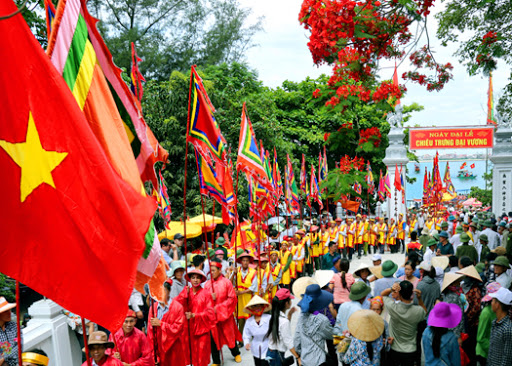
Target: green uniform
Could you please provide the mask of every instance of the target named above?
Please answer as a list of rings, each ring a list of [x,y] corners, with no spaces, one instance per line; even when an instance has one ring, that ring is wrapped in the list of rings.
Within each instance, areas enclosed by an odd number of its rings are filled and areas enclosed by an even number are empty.
[[[478,253],[476,249],[472,246],[468,245],[468,243],[465,243],[457,247],[456,255],[459,260],[462,256],[467,256],[472,259],[473,262],[476,263],[478,262]]]

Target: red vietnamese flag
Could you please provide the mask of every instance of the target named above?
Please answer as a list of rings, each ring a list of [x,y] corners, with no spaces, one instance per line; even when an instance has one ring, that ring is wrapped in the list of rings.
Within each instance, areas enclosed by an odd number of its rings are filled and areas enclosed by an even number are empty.
[[[3,102],[0,119],[5,122],[0,125],[0,168],[3,172],[0,189],[4,213],[0,224],[3,241],[0,250],[0,271],[20,281],[69,310],[111,330],[118,329],[124,320],[128,301],[134,285],[138,262],[145,248],[144,235],[148,230],[155,208],[153,200],[137,192],[115,172],[64,80],[51,63],[31,33],[22,16],[18,15],[0,22],[0,56],[3,60],[0,70],[0,97]],[[0,14],[11,14],[17,8],[12,1],[2,1],[0,5]]]
[[[470,165],[470,168],[473,169],[475,168],[475,164],[474,163]]]
[[[401,177],[400,171],[398,169],[397,165],[395,165],[395,173],[394,182],[394,186],[397,191],[401,191],[402,190]]]

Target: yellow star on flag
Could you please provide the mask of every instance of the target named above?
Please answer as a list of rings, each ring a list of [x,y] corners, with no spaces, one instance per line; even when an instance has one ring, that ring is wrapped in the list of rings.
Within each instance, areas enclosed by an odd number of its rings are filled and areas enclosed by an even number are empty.
[[[25,142],[13,143],[2,140],[0,140],[0,145],[21,169],[21,181],[20,186],[21,202],[24,202],[27,197],[41,184],[46,183],[55,189],[55,184],[52,176],[52,172],[64,159],[69,154],[65,152],[48,151],[43,148],[31,112],[29,112],[29,116],[26,140]]]

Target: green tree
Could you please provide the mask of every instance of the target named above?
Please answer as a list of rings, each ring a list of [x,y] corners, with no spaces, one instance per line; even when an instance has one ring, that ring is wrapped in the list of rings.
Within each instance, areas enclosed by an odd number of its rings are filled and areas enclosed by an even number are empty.
[[[454,43],[458,45],[455,55],[465,64],[470,75],[474,75],[481,72],[485,75],[497,68],[498,60],[512,66],[512,3],[508,0],[446,0],[444,4],[446,9],[436,15],[439,22],[437,34],[445,47]],[[497,108],[502,114],[508,118],[512,117],[512,74],[509,75],[509,82],[505,88],[504,93],[500,98]]]
[[[254,34],[262,29],[260,19],[253,24],[248,24],[247,20],[252,10],[241,7],[238,0],[109,0],[105,1],[91,0],[91,7],[98,16],[103,15],[104,20],[100,27],[117,65],[129,71],[131,60],[131,42],[135,43],[139,56],[145,61],[140,64],[141,71],[147,77],[166,81],[173,70],[186,71],[192,64],[209,65],[235,61],[243,61],[246,50],[254,45],[252,41]]]
[[[483,206],[492,206],[492,188],[493,170],[489,173],[484,173],[483,176],[485,182],[486,188],[480,188],[476,186],[471,187],[470,190],[469,197],[475,198],[481,202]]]

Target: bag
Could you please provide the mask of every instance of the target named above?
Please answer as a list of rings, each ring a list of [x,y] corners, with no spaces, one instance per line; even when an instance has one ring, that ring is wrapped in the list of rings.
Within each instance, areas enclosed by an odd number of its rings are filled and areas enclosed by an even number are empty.
[[[280,351],[279,353],[281,360],[281,362],[283,366],[290,366],[294,364],[295,360],[293,356],[283,357],[283,353],[282,355]]]

